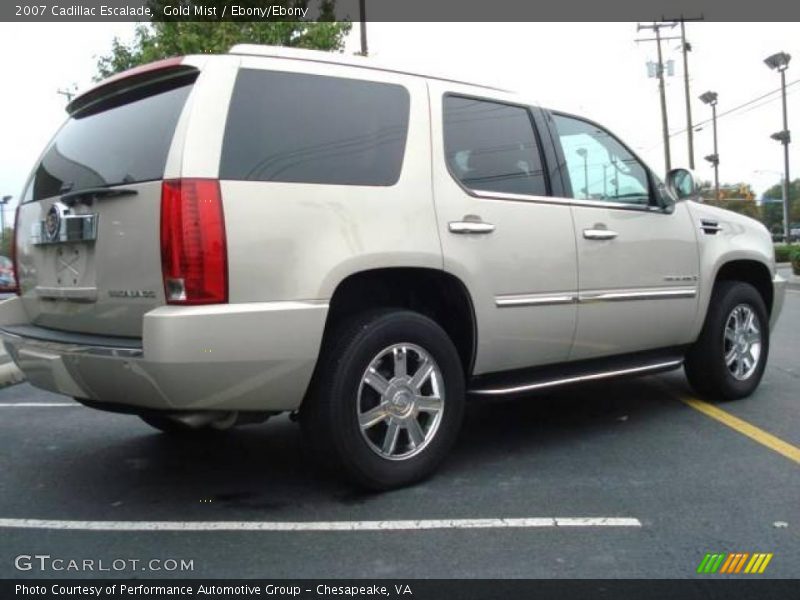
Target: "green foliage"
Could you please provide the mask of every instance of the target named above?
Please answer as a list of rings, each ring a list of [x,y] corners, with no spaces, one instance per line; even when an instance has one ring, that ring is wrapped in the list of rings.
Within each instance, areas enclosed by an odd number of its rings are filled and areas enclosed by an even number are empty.
[[[783,244],[777,244],[774,246],[776,261],[779,262],[789,262],[791,259],[792,252],[800,250],[800,246],[795,245]]]
[[[350,31],[351,23],[332,21],[334,1],[324,0],[319,3],[319,21],[262,21],[250,22],[209,20],[188,22],[172,20],[137,25],[133,42],[127,45],[116,38],[112,43],[111,54],[98,59],[96,81],[125,70],[143,64],[172,56],[211,53],[226,53],[234,44],[246,43],[287,46],[302,48],[335,51],[342,50],[346,34]],[[293,7],[307,7],[309,0],[277,1],[273,3]],[[155,0],[150,3],[155,15],[162,14],[160,6],[171,3],[163,0]],[[263,3],[250,0],[241,0],[237,4],[244,6],[263,6]]]
[[[0,256],[11,257],[11,246],[13,238],[13,228],[6,227],[3,232],[2,239],[0,242]]]

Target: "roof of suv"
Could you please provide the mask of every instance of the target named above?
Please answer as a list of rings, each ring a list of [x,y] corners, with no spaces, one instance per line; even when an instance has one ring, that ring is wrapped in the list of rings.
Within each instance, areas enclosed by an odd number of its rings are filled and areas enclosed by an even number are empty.
[[[435,74],[412,71],[397,65],[393,65],[358,55],[347,55],[340,53],[265,45],[247,44],[236,44],[229,50],[230,54],[268,57],[326,63],[383,71],[422,77],[505,92],[510,91],[501,88],[479,83],[454,79]]]

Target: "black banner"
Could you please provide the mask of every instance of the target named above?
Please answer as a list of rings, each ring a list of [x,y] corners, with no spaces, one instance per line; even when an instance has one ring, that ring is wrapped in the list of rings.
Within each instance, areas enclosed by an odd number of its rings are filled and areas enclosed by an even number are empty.
[[[56,22],[95,21],[262,21],[333,20],[387,22],[422,22],[593,21],[598,22],[659,20],[701,16],[708,21],[800,21],[800,3],[783,0],[761,0],[757,2],[732,2],[728,0],[606,0],[602,2],[575,0],[556,2],[521,0],[494,0],[487,2],[472,0],[364,0],[364,13],[358,0],[14,0],[0,3],[0,21]]]
[[[59,580],[3,580],[0,584],[0,597],[5,600],[29,598],[61,600],[161,598],[205,598],[239,600],[267,598],[275,599],[326,600],[354,599],[365,600],[401,599],[428,600],[456,599],[460,600],[517,599],[541,599],[576,600],[580,599],[639,600],[772,600],[797,599],[800,580],[740,579],[703,578],[688,580],[378,580]]]

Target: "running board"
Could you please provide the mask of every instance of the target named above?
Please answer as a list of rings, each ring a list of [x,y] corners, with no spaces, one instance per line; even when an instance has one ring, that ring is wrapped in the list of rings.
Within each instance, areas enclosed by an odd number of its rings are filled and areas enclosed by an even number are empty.
[[[569,363],[555,367],[546,367],[480,376],[473,378],[467,393],[474,396],[513,396],[555,387],[620,377],[647,375],[677,369],[683,364],[683,356],[674,352],[668,353],[647,353],[647,357],[640,354],[637,361],[635,355],[630,356]]]

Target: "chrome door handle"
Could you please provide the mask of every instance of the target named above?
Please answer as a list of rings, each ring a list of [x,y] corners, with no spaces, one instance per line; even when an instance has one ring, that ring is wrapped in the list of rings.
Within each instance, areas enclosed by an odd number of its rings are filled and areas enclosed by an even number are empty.
[[[487,234],[492,232],[496,229],[493,224],[480,221],[456,221],[448,223],[450,233],[461,234]]]
[[[583,238],[591,240],[610,240],[615,238],[619,235],[617,232],[605,229],[583,229]]]

